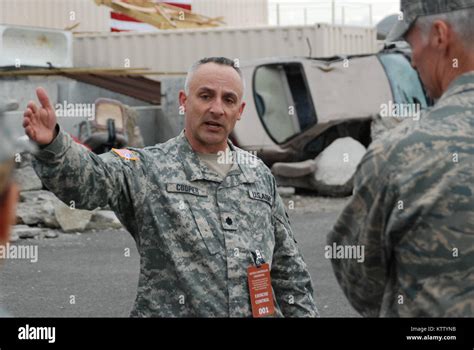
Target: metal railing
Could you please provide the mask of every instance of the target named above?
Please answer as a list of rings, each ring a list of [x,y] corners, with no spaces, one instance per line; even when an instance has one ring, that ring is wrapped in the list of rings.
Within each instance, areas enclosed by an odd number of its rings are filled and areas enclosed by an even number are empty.
[[[376,19],[379,20],[385,15],[398,12],[400,4],[400,1],[387,1],[382,3],[360,2],[342,2],[335,0],[325,0],[316,2],[283,2],[271,3],[269,9],[270,22],[273,16],[273,24],[280,25],[288,24],[288,17],[293,24],[302,24],[306,25],[310,24],[323,22],[332,24],[349,25],[354,24],[353,18],[354,14],[365,19],[363,25],[360,21],[356,24],[371,27],[375,25]]]

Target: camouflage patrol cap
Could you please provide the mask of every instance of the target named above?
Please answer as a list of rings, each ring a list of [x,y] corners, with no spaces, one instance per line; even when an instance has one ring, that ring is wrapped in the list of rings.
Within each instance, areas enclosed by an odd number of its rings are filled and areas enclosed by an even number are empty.
[[[400,18],[387,36],[386,41],[390,42],[402,40],[406,34],[411,28],[418,17],[441,14],[464,9],[474,7],[474,0],[401,0],[401,12],[403,12],[403,18]]]

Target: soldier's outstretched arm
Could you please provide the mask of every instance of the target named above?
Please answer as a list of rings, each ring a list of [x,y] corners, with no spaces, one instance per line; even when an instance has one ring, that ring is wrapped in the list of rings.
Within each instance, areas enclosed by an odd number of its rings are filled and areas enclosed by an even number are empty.
[[[311,278],[306,265],[295,241],[291,227],[284,208],[284,205],[276,189],[276,184],[274,184],[274,191],[275,195],[272,221],[274,225],[275,245],[271,270],[271,278],[276,300],[280,306],[284,317],[318,317],[318,312],[313,297],[313,290]]]
[[[39,145],[41,149],[36,155],[33,164],[44,185],[68,205],[73,201],[75,208],[92,210],[98,207],[104,207],[108,204],[117,212],[129,212],[133,210],[131,206],[132,201],[130,188],[141,188],[135,183],[140,181],[140,173],[137,165],[132,162],[126,163],[110,152],[99,156],[73,141],[71,137],[62,131],[57,123],[55,112],[44,89],[38,88],[36,93],[42,106],[37,106],[34,102],[30,102],[25,112],[23,125],[28,136]]]
[[[354,182],[354,193],[348,204],[342,212],[328,237],[325,253],[327,258],[331,260],[334,272],[338,281],[346,296],[354,308],[364,316],[378,317],[386,283],[386,278],[389,267],[390,252],[388,240],[385,235],[386,226],[392,210],[395,194],[388,184],[388,180],[393,174],[386,173],[381,165],[384,153],[382,147],[378,147],[373,143],[359,165]]]

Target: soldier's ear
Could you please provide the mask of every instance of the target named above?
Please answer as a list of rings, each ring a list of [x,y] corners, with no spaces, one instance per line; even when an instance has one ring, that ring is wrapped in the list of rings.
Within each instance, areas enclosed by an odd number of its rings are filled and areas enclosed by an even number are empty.
[[[242,116],[246,103],[244,102],[243,101],[239,109],[239,114],[237,120],[240,120]]]
[[[185,108],[185,104],[187,99],[187,96],[184,90],[180,90],[179,93],[179,103],[181,107],[182,105],[184,109]]]
[[[432,47],[438,50],[446,50],[449,45],[452,41],[452,36],[454,35],[453,31],[447,23],[441,20],[437,20],[432,24],[432,29],[430,34],[430,43]]]

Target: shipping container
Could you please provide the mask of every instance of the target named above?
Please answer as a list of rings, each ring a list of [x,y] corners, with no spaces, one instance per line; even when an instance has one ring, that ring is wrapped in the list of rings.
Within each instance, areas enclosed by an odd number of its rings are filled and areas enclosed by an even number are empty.
[[[331,26],[324,23],[310,26],[294,26],[282,27],[270,26],[235,28],[222,28],[195,30],[171,30],[159,32],[139,33],[77,34],[74,39],[74,64],[78,67],[88,67],[92,66],[146,68],[161,72],[185,72],[194,61],[206,56],[224,56],[242,61],[251,59],[280,56],[302,56],[325,57],[336,55],[359,54],[373,53],[377,51],[376,30],[371,28]]]
[[[192,2],[192,10],[199,14],[211,17],[222,17],[228,27],[235,27],[263,25],[268,25],[268,8],[269,10],[268,0],[196,0]]]

